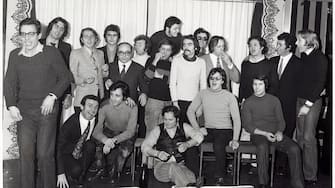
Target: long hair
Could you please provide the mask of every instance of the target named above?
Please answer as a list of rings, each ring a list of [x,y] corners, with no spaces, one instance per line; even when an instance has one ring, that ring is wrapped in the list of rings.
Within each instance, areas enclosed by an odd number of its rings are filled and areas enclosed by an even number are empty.
[[[50,22],[47,27],[46,32],[46,36],[48,36],[49,35],[51,30],[52,30],[53,25],[59,23],[57,22],[62,22],[64,25],[64,31],[61,37],[60,38],[61,41],[67,36],[68,32],[69,24],[64,18],[60,17],[57,17],[55,18],[51,21]]]

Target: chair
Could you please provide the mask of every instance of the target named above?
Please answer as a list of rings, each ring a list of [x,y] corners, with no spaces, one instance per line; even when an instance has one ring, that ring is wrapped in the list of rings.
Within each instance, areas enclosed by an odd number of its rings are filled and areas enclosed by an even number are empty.
[[[241,156],[243,154],[256,154],[256,146],[249,142],[241,141],[239,147],[237,151],[237,173],[236,171],[237,178],[236,176],[237,185],[239,185],[240,177],[240,172]],[[270,186],[273,187],[274,170],[275,158],[275,147],[272,145],[271,144],[269,153],[271,156],[271,164],[270,169],[271,167],[270,182]],[[247,160],[243,160],[246,162],[255,162],[255,159],[249,159],[249,161]]]
[[[200,146],[200,158],[199,173],[199,177],[201,177],[202,173],[202,168],[204,156],[204,152],[214,152],[213,147],[213,143],[207,142],[203,142]],[[233,184],[236,184],[236,171],[237,155],[237,151],[232,149],[230,146],[226,146],[226,153],[232,153],[234,154],[233,161]],[[211,160],[215,160],[215,157],[213,157],[209,159]]]
[[[132,180],[134,183],[135,177],[136,161],[136,156],[138,152],[139,151],[140,151],[141,146],[144,140],[144,138],[136,138],[134,145],[133,152],[131,158],[131,174]]]

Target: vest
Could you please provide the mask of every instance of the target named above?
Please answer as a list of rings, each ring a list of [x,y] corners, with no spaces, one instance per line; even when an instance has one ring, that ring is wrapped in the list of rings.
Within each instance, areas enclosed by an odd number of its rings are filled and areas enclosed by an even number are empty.
[[[170,137],[167,132],[164,128],[164,124],[163,123],[159,125],[160,129],[160,135],[157,141],[156,148],[161,151],[164,151],[172,156],[172,154],[175,158],[177,163],[184,160],[184,155],[183,153],[179,153],[177,143],[180,142],[185,142],[186,140],[185,131],[184,133],[183,125],[181,124],[178,126],[177,127],[175,135],[173,138],[170,138]]]

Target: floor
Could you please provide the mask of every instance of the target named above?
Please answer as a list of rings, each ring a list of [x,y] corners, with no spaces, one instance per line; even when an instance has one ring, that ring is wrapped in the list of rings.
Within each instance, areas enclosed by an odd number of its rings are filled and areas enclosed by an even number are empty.
[[[3,163],[3,176],[4,188],[18,188],[19,183],[18,174],[18,160],[4,160]],[[121,177],[119,185],[114,184],[110,184],[100,181],[93,183],[87,184],[87,188],[110,188],[117,187],[134,186],[138,186],[138,174],[137,174],[134,182],[131,181],[131,177],[129,172],[129,168],[126,168],[123,173]],[[257,175],[256,168],[251,167],[249,164],[242,164],[240,184],[243,185],[257,185]],[[213,177],[211,177],[214,167],[214,162],[205,162],[204,167],[205,185],[213,185],[215,182]],[[319,179],[317,185],[313,188],[331,188],[331,177],[320,170]],[[275,175],[274,180],[274,188],[289,188],[289,184],[290,178],[283,176]],[[161,183],[156,180],[154,180],[152,172],[150,170],[148,188],[167,188],[172,185],[165,183]],[[228,174],[225,178],[225,183],[228,185],[232,185],[232,174]]]

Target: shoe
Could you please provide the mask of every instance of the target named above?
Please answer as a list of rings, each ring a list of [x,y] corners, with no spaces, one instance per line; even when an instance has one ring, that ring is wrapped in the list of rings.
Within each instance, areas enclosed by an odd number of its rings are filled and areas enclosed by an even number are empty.
[[[217,178],[215,185],[218,186],[223,186],[224,185],[224,181],[223,177],[218,177],[220,178]]]

